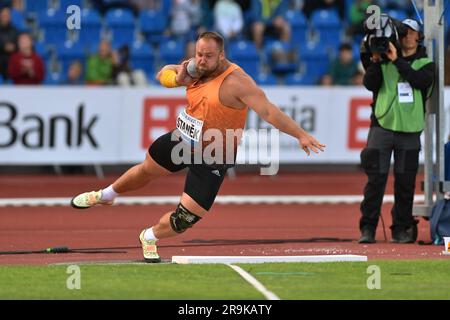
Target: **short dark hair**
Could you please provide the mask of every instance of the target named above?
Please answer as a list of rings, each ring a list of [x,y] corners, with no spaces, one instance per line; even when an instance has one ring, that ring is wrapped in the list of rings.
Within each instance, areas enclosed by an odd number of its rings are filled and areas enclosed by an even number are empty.
[[[201,39],[211,39],[215,41],[220,50],[220,51],[224,51],[224,39],[219,33],[210,31],[207,31],[202,33],[198,36],[197,41]]]
[[[342,43],[339,47],[339,51],[346,50],[352,51],[353,49],[351,44],[347,43]]]

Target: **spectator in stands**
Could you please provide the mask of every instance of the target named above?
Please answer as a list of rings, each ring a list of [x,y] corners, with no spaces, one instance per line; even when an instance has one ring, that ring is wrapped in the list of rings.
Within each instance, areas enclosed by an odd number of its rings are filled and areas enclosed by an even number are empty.
[[[278,76],[282,77],[290,73],[294,73],[296,70],[299,62],[298,58],[298,52],[296,48],[288,43],[274,43],[268,51],[267,49],[268,60],[270,67],[271,72]]]
[[[145,73],[141,70],[133,70],[130,65],[129,60],[129,46],[125,45],[118,49],[118,63],[113,66],[113,79],[115,79],[116,83],[122,86],[128,86],[132,85],[141,86],[145,86],[147,83]]]
[[[325,9],[333,9],[337,11],[342,21],[343,20],[345,19],[345,0],[305,0],[304,6],[303,7],[303,11],[305,15],[306,15],[308,19],[310,18],[312,13],[316,10]]]
[[[8,72],[14,84],[39,84],[43,81],[45,73],[44,63],[41,57],[33,51],[33,41],[31,37],[28,33],[21,33],[18,38],[18,52],[11,55],[8,65]]]
[[[68,69],[67,76],[62,83],[62,84],[67,85],[82,85],[84,84],[83,73],[83,67],[82,63],[78,60],[70,64],[69,68]]]
[[[174,0],[171,7],[170,16],[171,16],[170,23],[170,31],[171,35],[178,37],[184,40],[191,40],[195,39],[198,33],[202,31],[202,23],[203,13],[202,4],[200,0]]]
[[[98,53],[89,57],[87,61],[86,72],[86,83],[91,84],[102,85],[113,84],[114,81],[113,76],[113,67],[119,63],[117,54],[112,51],[111,47],[109,42],[103,39],[99,44]]]
[[[340,45],[339,50],[339,54],[337,58],[331,63],[329,70],[329,74],[331,77],[334,85],[352,85],[351,81],[353,76],[358,70],[358,63],[353,58],[353,54],[352,47],[349,43],[345,43]]]
[[[10,9],[4,6],[0,11],[0,74],[5,80],[8,79],[8,61],[11,55],[11,54],[15,52],[16,48],[17,39],[19,32],[11,23],[11,18]]]
[[[21,12],[23,12],[24,8],[24,4],[23,0],[13,0],[12,3],[12,8]]]
[[[353,36],[357,35],[362,36],[364,35],[364,30],[363,23],[366,18],[366,12],[367,8],[371,5],[371,1],[367,0],[356,0],[351,4],[349,11],[349,27],[347,31],[349,36]]]
[[[354,75],[352,77],[351,81],[351,85],[357,86],[361,86],[363,85],[364,73],[364,72],[358,69]]]
[[[289,7],[289,0],[275,0],[271,1],[261,0],[253,0],[255,1],[252,6],[253,14],[255,21],[252,26],[253,40],[257,48],[262,48],[264,39],[266,37],[270,37],[287,42],[290,42],[290,35],[291,31],[288,23],[284,17]]]
[[[333,84],[333,80],[330,74],[327,74],[323,75],[320,79],[319,84],[323,86],[332,86]]]
[[[214,9],[214,19],[215,29],[227,40],[236,38],[242,31],[244,23],[243,17],[243,13],[241,7],[233,0],[220,0],[215,3]]]

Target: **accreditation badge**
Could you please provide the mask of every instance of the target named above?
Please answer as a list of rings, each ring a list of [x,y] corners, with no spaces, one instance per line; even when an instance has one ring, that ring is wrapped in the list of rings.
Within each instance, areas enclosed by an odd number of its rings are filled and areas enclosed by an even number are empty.
[[[414,101],[413,90],[409,83],[407,82],[401,82],[399,83],[398,84],[398,95],[399,103],[413,103]]]

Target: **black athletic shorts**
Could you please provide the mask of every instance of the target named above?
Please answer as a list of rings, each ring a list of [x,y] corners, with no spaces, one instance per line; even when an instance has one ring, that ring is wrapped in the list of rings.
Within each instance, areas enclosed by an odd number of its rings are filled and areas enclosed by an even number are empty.
[[[204,210],[209,210],[213,204],[216,196],[224,179],[227,169],[234,165],[214,164],[206,164],[203,160],[201,164],[194,164],[194,156],[192,152],[190,164],[183,163],[177,164],[172,161],[171,154],[172,150],[178,143],[182,143],[180,137],[178,141],[171,141],[172,131],[161,136],[152,143],[148,151],[153,160],[160,165],[171,172],[176,172],[188,167],[187,177],[185,181],[184,192],[197,202]]]

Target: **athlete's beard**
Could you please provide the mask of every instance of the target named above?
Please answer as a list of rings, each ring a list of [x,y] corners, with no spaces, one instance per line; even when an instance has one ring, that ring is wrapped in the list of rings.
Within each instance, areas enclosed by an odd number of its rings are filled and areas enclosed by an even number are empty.
[[[214,68],[213,69],[201,70],[200,68],[199,72],[200,72],[202,77],[208,77],[213,74],[217,71],[220,65],[220,63],[218,59],[217,62]]]

